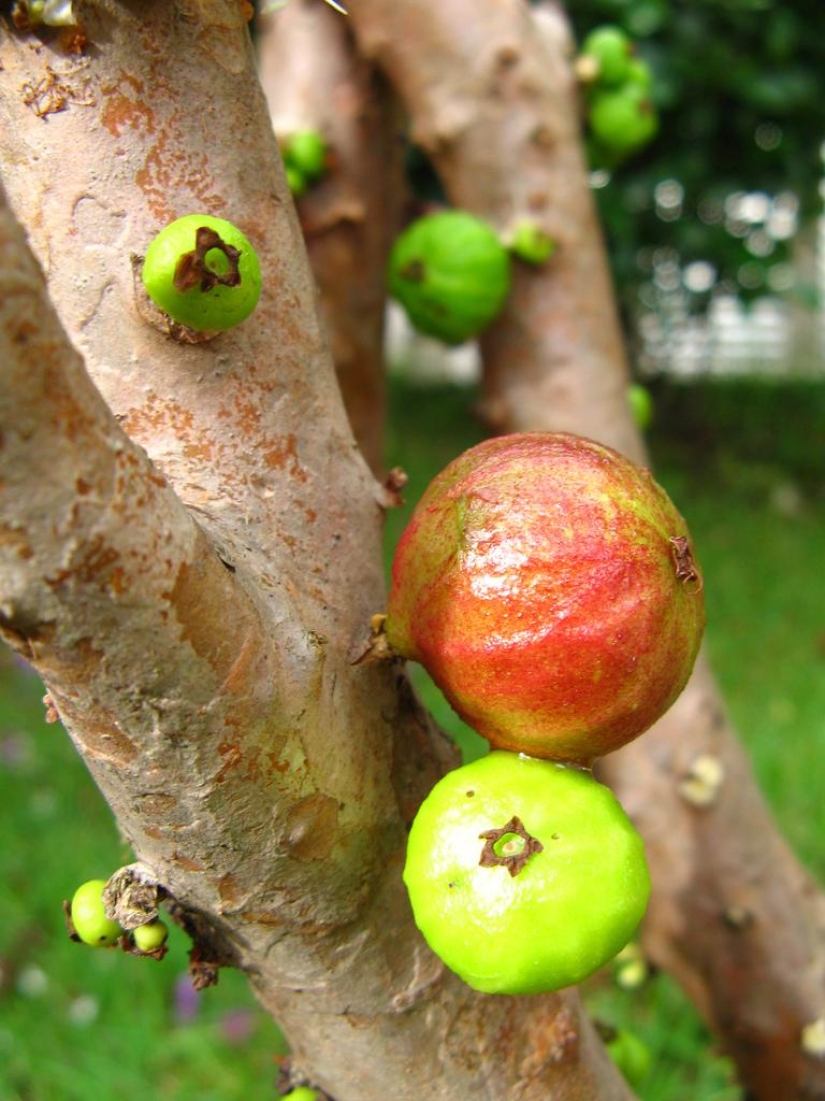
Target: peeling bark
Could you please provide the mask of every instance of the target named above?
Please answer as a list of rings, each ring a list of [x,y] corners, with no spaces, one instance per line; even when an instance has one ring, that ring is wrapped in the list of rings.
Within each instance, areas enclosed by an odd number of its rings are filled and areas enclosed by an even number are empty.
[[[279,163],[244,21],[245,6],[226,0],[157,0],[134,5],[77,1],[87,40],[84,54],[65,53],[63,39],[4,31],[0,45],[0,161],[11,208],[0,203],[0,631],[40,672],[59,713],[147,874],[155,876],[216,961],[244,970],[260,1000],[284,1028],[302,1072],[340,1101],[507,1099],[511,1101],[627,1101],[631,1096],[580,1009],[575,990],[540,998],[493,998],[472,993],[431,955],[415,930],[400,876],[405,830],[419,800],[454,757],[394,664],[353,665],[352,656],[383,600],[380,491],[356,448],[321,332],[303,242]],[[266,279],[261,303],[249,321],[209,342],[181,344],[142,322],[133,280],[134,260],[165,221],[198,210],[229,217],[255,242]],[[26,226],[39,269],[10,210]]]
[[[394,95],[378,72],[355,52],[348,21],[318,0],[293,0],[282,12],[261,20],[259,47],[261,80],[277,135],[282,136],[304,129],[319,130],[330,145],[327,175],[298,199],[298,210],[318,291],[320,308],[348,415],[362,452],[376,476],[383,470],[386,394],[383,345],[388,253],[399,224],[404,191],[402,122]]]
[[[502,233],[520,217],[531,217],[559,243],[556,254],[541,268],[518,266],[507,309],[483,336],[483,410],[495,431],[566,430],[599,439],[641,462],[647,462],[643,441],[632,423],[626,396],[627,364],[602,240],[586,178],[567,28],[559,9],[548,3],[535,10],[517,0],[483,4],[475,0],[360,0],[351,13],[362,51],[386,72],[410,113],[412,137],[429,153],[453,203],[490,220]],[[734,1056],[750,1098],[772,1101],[825,1097],[825,1060],[803,1045],[804,1030],[822,1017],[825,988],[823,897],[778,835],[720,701],[718,690],[703,658],[682,697],[663,720],[634,744],[602,761],[600,772],[614,787],[646,838],[655,894],[645,926],[645,945],[652,959],[680,981]],[[692,770],[701,759],[721,760],[725,779],[710,807],[690,804]]]

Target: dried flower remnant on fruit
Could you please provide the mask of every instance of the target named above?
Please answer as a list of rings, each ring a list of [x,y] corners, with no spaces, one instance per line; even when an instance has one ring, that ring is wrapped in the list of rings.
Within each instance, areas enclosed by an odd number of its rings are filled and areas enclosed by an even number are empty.
[[[478,838],[486,841],[479,862],[482,867],[505,866],[511,876],[516,876],[521,872],[534,854],[544,851],[544,846],[538,839],[529,834],[518,816],[513,816],[503,827],[482,832]]]
[[[197,229],[195,249],[182,255],[175,270],[174,283],[175,289],[183,293],[199,285],[202,291],[206,291],[218,285],[234,287],[240,285],[241,279],[239,268],[240,250],[224,242],[218,233],[211,228],[203,226]],[[226,257],[227,267],[224,272],[220,272],[207,260],[208,254],[213,251],[221,252]]]
[[[683,581],[698,582],[700,589],[703,583],[695,562],[689,541],[684,535],[670,538],[676,565],[676,575],[678,579]]]

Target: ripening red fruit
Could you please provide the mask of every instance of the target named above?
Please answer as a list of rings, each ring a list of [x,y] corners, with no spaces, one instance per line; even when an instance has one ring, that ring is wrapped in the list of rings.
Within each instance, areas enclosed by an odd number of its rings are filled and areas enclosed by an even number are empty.
[[[568,434],[525,433],[490,439],[459,456],[431,483],[414,512],[395,553],[385,629],[389,645],[402,656],[422,662],[458,714],[496,747],[550,759],[588,762],[622,746],[650,727],[678,697],[693,667],[704,627],[702,581],[685,522],[650,473],[606,446]]]

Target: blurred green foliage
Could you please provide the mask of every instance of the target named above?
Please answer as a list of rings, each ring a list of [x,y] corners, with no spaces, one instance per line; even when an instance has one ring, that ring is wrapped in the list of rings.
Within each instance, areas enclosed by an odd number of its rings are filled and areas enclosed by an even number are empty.
[[[821,149],[825,132],[825,14],[820,0],[798,0],[792,5],[773,0],[568,0],[566,5],[578,42],[595,26],[614,22],[634,38],[638,55],[648,63],[654,74],[652,93],[662,121],[656,141],[625,162],[596,193],[618,283],[628,302],[640,280],[639,259],[642,249],[674,248],[685,264],[701,259],[714,265],[719,280],[747,295],[767,285],[770,266],[787,257],[788,239],[780,236],[767,244],[761,236],[755,253],[747,226],[738,225],[724,205],[731,195],[756,191],[773,196],[790,190],[798,201],[802,222],[815,213],[821,205],[819,190],[823,167]],[[679,211],[662,210],[655,200],[656,186],[671,179],[684,189]],[[740,274],[744,265],[749,276],[743,284]]]

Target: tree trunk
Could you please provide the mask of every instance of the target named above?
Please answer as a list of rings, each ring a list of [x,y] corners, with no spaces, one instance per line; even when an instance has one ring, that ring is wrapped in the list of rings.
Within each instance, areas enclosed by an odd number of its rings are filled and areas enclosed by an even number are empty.
[[[626,394],[628,371],[602,240],[587,183],[567,30],[559,10],[549,4],[533,10],[519,0],[360,0],[351,13],[363,52],[384,70],[410,113],[411,136],[431,157],[452,202],[489,220],[503,233],[519,218],[531,218],[557,241],[557,253],[541,268],[518,265],[507,309],[482,338],[484,410],[496,431],[567,430],[594,437],[645,463],[645,447],[631,419]],[[664,719],[639,741],[602,762],[600,772],[614,787],[646,838],[655,894],[644,928],[646,949],[685,987],[733,1055],[750,1096],[766,1101],[825,1097],[825,1064],[817,1037],[821,1034],[825,975],[823,898],[776,832],[721,703],[716,685],[703,658],[686,691]]]
[[[294,0],[282,11],[261,20],[259,38],[260,75],[276,133],[280,138],[307,128],[322,133],[330,148],[327,174],[298,199],[298,211],[319,296],[320,307],[346,408],[357,440],[374,473],[379,476],[384,466],[384,423],[387,411],[383,348],[387,263],[390,246],[398,229],[403,198],[403,137],[397,101],[381,75],[355,51],[348,21],[319,0]]]
[[[144,867],[176,900],[202,967],[237,965],[284,1029],[302,1072],[341,1101],[488,1098],[497,1101],[627,1101],[631,1096],[580,1009],[575,990],[533,999],[475,995],[431,956],[414,927],[400,877],[406,829],[420,799],[455,755],[414,701],[401,668],[352,662],[383,599],[380,545],[383,494],[357,451],[321,332],[302,238],[278,158],[240,4],[226,0],[147,0],[139,5],[102,1],[75,4],[87,39],[4,31],[0,61],[0,151],[11,210],[0,194],[0,631],[41,673],[54,705]],[[154,232],[176,216],[199,211],[229,217],[256,243],[266,281],[261,303],[247,323],[210,341],[185,344],[149,325],[135,270]],[[42,272],[29,252],[11,209],[26,226]],[[47,281],[60,321],[45,298]]]

